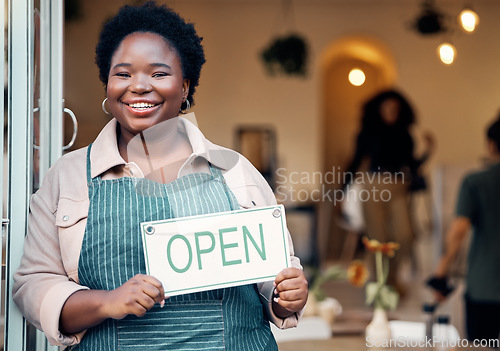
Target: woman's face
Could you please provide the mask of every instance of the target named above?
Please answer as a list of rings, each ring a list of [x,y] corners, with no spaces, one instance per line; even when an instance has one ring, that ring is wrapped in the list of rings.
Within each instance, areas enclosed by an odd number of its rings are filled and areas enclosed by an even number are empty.
[[[122,135],[126,140],[152,126],[177,116],[184,98],[188,96],[189,81],[183,78],[181,62],[179,55],[161,36],[150,32],[136,32],[125,37],[112,57],[107,87],[107,94],[109,110],[120,124]]]
[[[398,100],[394,98],[390,98],[383,101],[380,106],[380,114],[382,118],[382,121],[388,125],[394,125],[397,121],[399,117],[400,109],[400,104]]]

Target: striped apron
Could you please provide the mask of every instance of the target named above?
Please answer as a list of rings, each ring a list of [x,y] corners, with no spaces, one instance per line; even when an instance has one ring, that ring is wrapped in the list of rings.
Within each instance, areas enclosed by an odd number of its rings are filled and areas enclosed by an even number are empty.
[[[90,144],[87,155],[87,175],[90,203],[86,228],[80,256],[78,273],[80,284],[96,290],[113,290],[137,274],[146,274],[146,270],[140,228],[141,222],[174,218],[233,210],[239,208],[236,198],[226,184],[219,168],[210,165],[211,174],[205,173],[188,174],[168,184],[160,184],[147,179],[125,177],[112,180],[103,180],[98,176],[91,179]],[[163,309],[157,304],[142,317],[130,315],[121,320],[109,319],[87,331],[80,344],[74,346],[73,350],[97,350],[101,351],[132,350],[220,350],[249,351],[278,349],[260,300],[256,284],[247,285],[176,296],[167,299]]]

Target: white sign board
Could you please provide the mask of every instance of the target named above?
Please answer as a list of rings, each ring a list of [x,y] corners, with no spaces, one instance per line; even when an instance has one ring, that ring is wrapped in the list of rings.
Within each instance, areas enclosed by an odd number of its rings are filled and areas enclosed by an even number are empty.
[[[141,227],[147,272],[162,282],[166,296],[170,296],[273,280],[282,269],[290,266],[289,248],[284,207],[280,205],[249,209],[141,223]]]

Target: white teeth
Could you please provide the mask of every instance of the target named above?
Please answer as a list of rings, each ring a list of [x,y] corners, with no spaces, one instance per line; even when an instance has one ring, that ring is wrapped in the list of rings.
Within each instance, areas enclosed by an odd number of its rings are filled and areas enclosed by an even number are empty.
[[[135,103],[129,104],[130,107],[138,109],[144,109],[151,108],[155,106],[154,104],[142,102],[137,102],[139,103]]]

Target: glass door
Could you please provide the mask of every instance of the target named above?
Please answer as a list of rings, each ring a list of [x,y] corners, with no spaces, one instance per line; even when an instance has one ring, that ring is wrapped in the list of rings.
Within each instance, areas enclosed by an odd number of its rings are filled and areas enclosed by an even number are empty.
[[[2,197],[4,207],[2,221],[4,240],[2,280],[2,296],[5,296],[2,306],[3,322],[3,350],[22,351],[26,350],[35,351],[55,350],[59,348],[49,346],[44,335],[26,322],[12,300],[13,275],[20,263],[23,251],[24,238],[27,231],[27,221],[30,195],[39,188],[42,179],[51,164],[61,156],[63,151],[63,116],[66,111],[74,122],[76,136],[76,119],[69,109],[64,108],[63,93],[63,0],[5,0],[0,15],[0,20],[4,25],[6,35],[4,41],[4,62],[8,63],[0,71],[0,81],[5,81],[5,104],[3,99],[4,93],[0,97],[0,111],[6,132],[0,138],[0,143],[3,147],[3,161],[0,166],[6,168],[7,172],[0,172],[4,184]],[[6,143],[2,142],[5,137]]]

